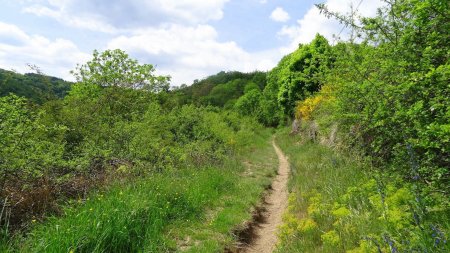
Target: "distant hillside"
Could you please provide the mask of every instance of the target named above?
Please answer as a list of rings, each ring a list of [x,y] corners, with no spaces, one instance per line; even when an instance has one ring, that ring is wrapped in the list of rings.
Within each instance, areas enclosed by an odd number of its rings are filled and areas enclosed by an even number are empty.
[[[52,99],[64,97],[70,89],[71,83],[55,77],[37,74],[33,73],[21,74],[11,71],[0,69],[0,97],[13,93],[19,96],[25,97],[36,103],[40,104]]]
[[[215,75],[210,76],[200,81],[197,80],[190,86],[183,85],[175,90],[173,90],[180,104],[188,104],[192,103],[198,105],[210,105],[222,107],[231,107],[239,97],[243,95],[245,90],[256,88],[262,91],[266,85],[266,72],[258,72],[244,73],[235,71],[227,72],[222,71]]]

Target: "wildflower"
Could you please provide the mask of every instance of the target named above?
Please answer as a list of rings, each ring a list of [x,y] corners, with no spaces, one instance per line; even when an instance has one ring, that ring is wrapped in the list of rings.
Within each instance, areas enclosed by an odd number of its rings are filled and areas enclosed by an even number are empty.
[[[432,230],[433,231],[432,236],[434,239],[434,247],[436,247],[443,241],[444,245],[447,241],[446,239],[445,241],[445,236],[443,232],[440,229],[433,225],[430,225],[430,226]]]
[[[332,211],[332,213],[335,217],[340,218],[342,218],[350,215],[351,214],[350,210],[345,207],[341,207],[337,209]]]
[[[306,234],[311,233],[317,229],[318,227],[316,222],[310,218],[308,218],[300,220],[299,224],[297,228],[299,231]]]
[[[391,253],[398,253],[398,251],[394,244],[394,240],[393,242],[389,237],[390,236],[384,235],[383,238],[389,245],[390,249],[391,249]]]
[[[327,232],[322,235],[321,234],[321,238],[324,244],[333,247],[338,246],[340,243],[340,239],[339,234],[334,230],[332,230]]]

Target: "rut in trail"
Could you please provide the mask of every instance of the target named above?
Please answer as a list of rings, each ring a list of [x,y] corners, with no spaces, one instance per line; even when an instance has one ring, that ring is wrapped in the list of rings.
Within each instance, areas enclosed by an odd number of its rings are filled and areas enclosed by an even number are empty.
[[[272,144],[277,154],[279,162],[278,174],[272,184],[271,190],[265,200],[264,210],[261,214],[263,218],[261,223],[255,224],[253,232],[254,237],[253,237],[251,242],[243,252],[248,253],[272,253],[277,242],[277,236],[278,228],[282,223],[282,216],[288,204],[288,194],[287,185],[289,174],[289,164],[287,158],[273,140]]]

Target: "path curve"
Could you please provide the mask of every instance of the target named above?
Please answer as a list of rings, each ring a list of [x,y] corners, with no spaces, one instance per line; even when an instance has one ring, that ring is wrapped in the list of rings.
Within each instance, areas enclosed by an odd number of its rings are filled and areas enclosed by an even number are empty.
[[[272,183],[271,191],[265,199],[264,210],[262,214],[264,221],[256,225],[254,229],[254,239],[244,252],[247,253],[271,253],[274,251],[277,240],[278,227],[282,224],[282,216],[288,205],[288,194],[287,185],[289,177],[289,163],[286,157],[278,146],[277,146],[273,140],[272,144],[277,154],[279,162],[278,174]]]

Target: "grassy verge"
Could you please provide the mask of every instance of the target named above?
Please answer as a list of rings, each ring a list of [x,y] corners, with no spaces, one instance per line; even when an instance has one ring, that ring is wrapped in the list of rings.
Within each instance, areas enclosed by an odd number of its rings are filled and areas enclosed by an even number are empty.
[[[53,217],[41,224],[36,224],[29,234],[4,251],[35,252],[160,252],[174,251],[203,252],[219,252],[234,241],[232,230],[250,218],[250,210],[259,200],[262,192],[269,184],[275,172],[277,162],[270,144],[271,130],[266,130],[255,138],[250,146],[240,156],[228,158],[221,167],[183,168],[152,175],[129,184],[112,186],[106,193],[93,193],[85,202],[73,204],[64,208],[62,217]]]
[[[225,167],[235,170],[234,177],[234,184],[230,185],[229,189],[216,199],[216,201],[206,209],[205,216],[191,223],[175,223],[168,226],[166,235],[173,244],[177,243],[176,252],[189,252],[193,253],[212,252],[223,252],[224,247],[230,247],[237,241],[232,231],[244,229],[248,221],[252,220],[252,212],[255,206],[259,205],[263,191],[270,186],[277,169],[278,164],[278,160],[271,144],[272,137],[267,138],[271,130],[266,130],[266,134],[261,136],[253,141],[253,146],[247,151],[242,153],[234,160],[229,160],[229,164]]]
[[[447,238],[449,230],[449,210],[448,205],[431,195],[424,195],[414,183],[403,181],[398,175],[378,172],[372,169],[369,164],[358,157],[337,152],[327,147],[312,143],[303,143],[298,136],[288,136],[288,131],[284,130],[277,135],[277,141],[285,153],[289,156],[292,170],[290,185],[289,207],[284,217],[284,223],[281,229],[278,252],[442,252],[450,252]]]

